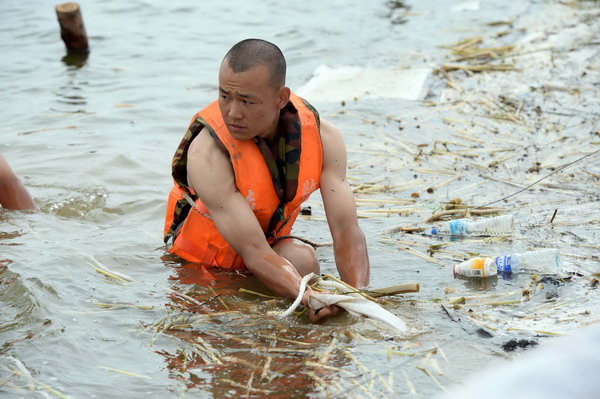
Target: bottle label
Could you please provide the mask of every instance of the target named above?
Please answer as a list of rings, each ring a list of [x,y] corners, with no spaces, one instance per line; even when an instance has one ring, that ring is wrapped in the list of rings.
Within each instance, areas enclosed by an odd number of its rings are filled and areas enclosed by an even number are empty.
[[[466,277],[484,277],[484,275],[483,270],[479,269],[472,269],[468,270],[462,270],[460,274]]]
[[[511,256],[509,255],[504,255],[496,257],[495,262],[496,263],[498,272],[512,272],[512,268],[511,267],[512,263]]]
[[[495,269],[495,264],[493,263],[493,259],[487,258],[481,258],[473,258],[463,262],[455,265],[453,270],[455,274],[457,274],[468,277],[478,277],[483,278],[491,276],[496,274]]]

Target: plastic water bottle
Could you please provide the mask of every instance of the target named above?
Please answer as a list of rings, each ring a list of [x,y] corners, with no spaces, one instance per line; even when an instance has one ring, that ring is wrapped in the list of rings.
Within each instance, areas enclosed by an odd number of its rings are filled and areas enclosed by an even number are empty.
[[[457,274],[467,277],[475,277],[484,278],[493,276],[498,273],[498,269],[494,260],[496,259],[490,257],[486,258],[480,257],[476,257],[460,263],[454,265],[453,269],[453,273],[456,277]]]
[[[509,255],[503,255],[495,257],[494,259],[498,272],[518,273],[522,270],[550,274],[559,274],[561,270],[561,261],[558,249],[542,249],[540,250],[532,251],[521,253],[516,253]]]
[[[467,235],[471,234],[488,235],[496,235],[509,234],[513,231],[514,223],[514,218],[511,214],[494,217],[476,221],[468,219],[458,219],[447,222],[438,229],[434,227],[431,231],[431,234],[445,233],[452,235]]]

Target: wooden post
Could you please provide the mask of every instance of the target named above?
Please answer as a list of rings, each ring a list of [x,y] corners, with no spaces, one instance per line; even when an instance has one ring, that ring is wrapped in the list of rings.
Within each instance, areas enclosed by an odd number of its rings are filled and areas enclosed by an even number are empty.
[[[88,41],[79,6],[77,3],[63,3],[55,7],[61,30],[61,37],[65,44],[69,52],[86,54],[89,52]]]

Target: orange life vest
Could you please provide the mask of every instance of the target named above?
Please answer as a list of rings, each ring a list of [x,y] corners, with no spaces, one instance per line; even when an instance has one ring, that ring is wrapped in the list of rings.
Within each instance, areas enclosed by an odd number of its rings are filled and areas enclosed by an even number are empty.
[[[264,157],[254,140],[238,141],[231,136],[222,118],[219,107],[216,101],[197,113],[192,120],[191,126],[195,124],[196,128],[188,130],[175,156],[173,163],[173,174],[175,184],[169,196],[164,232],[168,251],[186,260],[224,268],[245,268],[243,260],[220,234],[200,198],[194,198],[196,193],[187,184],[187,178],[176,178],[186,170],[180,164],[177,172],[176,160],[187,159],[187,149],[194,138],[205,126],[213,137],[218,137],[228,153],[234,171],[236,186],[251,207],[267,239],[271,244],[279,237],[290,234],[294,221],[299,213],[301,204],[320,186],[323,156],[318,114],[315,109],[301,98],[292,93],[290,101],[298,113],[300,125],[300,154],[297,189],[293,199],[282,204],[275,190],[271,174]],[[276,224],[272,221],[276,212]],[[172,243],[167,242],[171,237]]]

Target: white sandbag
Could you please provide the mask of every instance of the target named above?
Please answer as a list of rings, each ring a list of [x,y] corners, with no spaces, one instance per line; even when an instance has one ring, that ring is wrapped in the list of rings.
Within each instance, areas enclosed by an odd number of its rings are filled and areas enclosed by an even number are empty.
[[[317,310],[325,306],[336,305],[344,309],[354,316],[361,316],[377,320],[392,327],[401,332],[407,331],[407,327],[404,321],[399,318],[376,303],[367,299],[360,295],[355,293],[349,293],[344,295],[332,294],[314,294],[309,296],[309,305],[313,310]],[[286,317],[293,313],[300,304],[305,292],[308,282],[313,278],[317,277],[314,273],[310,273],[302,278],[299,288],[299,294],[293,303],[280,317]],[[320,288],[337,290],[341,292],[347,292],[349,288],[338,282],[329,280],[324,280],[319,278],[317,284]]]
[[[315,294],[309,296],[309,305],[312,309],[316,310],[326,306],[335,305],[339,306],[355,316],[361,316],[377,320],[394,328],[399,331],[403,332],[407,330],[405,322],[376,303],[356,294],[343,295],[327,294]]]

